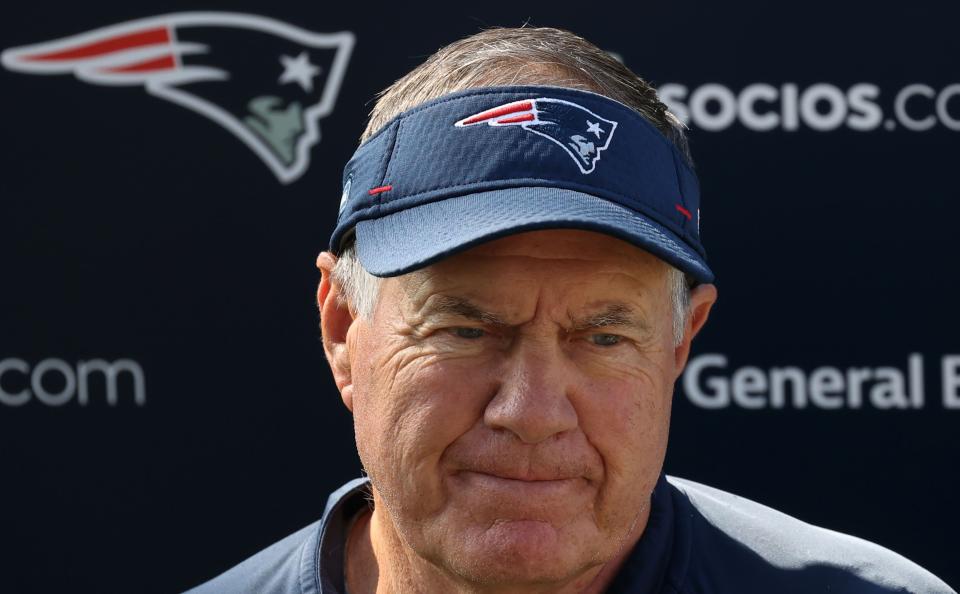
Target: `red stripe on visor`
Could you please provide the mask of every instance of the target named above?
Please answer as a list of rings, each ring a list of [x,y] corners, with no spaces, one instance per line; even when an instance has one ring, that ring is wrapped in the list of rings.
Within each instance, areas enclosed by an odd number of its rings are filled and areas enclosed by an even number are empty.
[[[532,101],[521,101],[488,110],[477,114],[463,120],[458,123],[462,126],[470,125],[506,115],[523,111],[528,111],[532,109],[533,105]]]
[[[513,116],[500,119],[495,122],[498,124],[506,124],[522,122],[527,121],[532,121],[536,119],[535,115],[532,113],[528,113],[520,115]]]

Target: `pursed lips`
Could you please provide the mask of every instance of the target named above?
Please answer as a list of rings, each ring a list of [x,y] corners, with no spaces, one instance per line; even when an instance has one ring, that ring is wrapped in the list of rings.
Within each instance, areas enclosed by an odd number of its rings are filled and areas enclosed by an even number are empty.
[[[565,516],[588,502],[595,494],[591,484],[585,478],[556,475],[539,475],[535,477],[513,474],[495,474],[485,471],[461,470],[452,475],[453,489],[474,502],[483,502],[483,506],[499,510],[496,516],[544,520],[558,513]]]
[[[580,486],[585,486],[588,482],[582,477],[564,477],[560,476],[535,478],[505,475],[494,473],[466,470],[462,470],[456,474],[470,485],[477,488],[497,491],[514,490],[544,495],[558,491],[565,491]]]
[[[519,472],[506,469],[484,468],[465,468],[457,472],[482,475],[504,480],[531,483],[565,481],[585,478],[578,474],[536,471]]]
[[[445,474],[456,481],[469,483],[481,490],[485,487],[494,491],[523,490],[538,489],[545,494],[552,490],[569,494],[572,490],[600,488],[605,474],[605,466],[599,454],[587,444],[579,443],[575,434],[563,441],[557,440],[539,444],[518,444],[506,437],[495,436],[491,439],[479,439],[485,435],[475,436],[471,433],[456,442],[444,452],[440,462]]]
[[[528,452],[521,455],[504,450],[494,450],[478,454],[466,454],[462,451],[450,452],[441,463],[454,475],[481,475],[496,479],[518,483],[561,483],[575,481],[591,484],[601,482],[603,475],[603,465],[598,461],[593,461],[588,454],[582,453],[563,455],[558,452],[537,454]]]
[[[588,476],[588,470],[568,463],[551,465],[539,464],[535,466],[525,467],[478,463],[480,464],[467,464],[456,469],[453,474],[479,487],[502,489],[539,489],[545,492],[552,489],[567,489],[578,486],[586,486],[593,482]]]

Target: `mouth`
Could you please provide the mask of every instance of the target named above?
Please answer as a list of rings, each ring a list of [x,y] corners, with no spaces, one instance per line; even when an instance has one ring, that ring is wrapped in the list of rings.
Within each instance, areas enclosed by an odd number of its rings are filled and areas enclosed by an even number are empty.
[[[507,495],[513,493],[527,497],[536,497],[541,498],[553,495],[563,495],[587,486],[587,481],[582,477],[552,476],[522,476],[496,472],[467,470],[462,470],[454,474],[455,479],[464,483],[467,488],[473,489],[480,493],[488,493],[492,495]]]
[[[492,470],[480,470],[466,469],[459,472],[464,473],[468,473],[482,475],[510,481],[529,482],[533,483],[540,482],[549,482],[556,481],[573,480],[580,477],[570,476],[539,474],[535,474],[531,473],[525,474]]]

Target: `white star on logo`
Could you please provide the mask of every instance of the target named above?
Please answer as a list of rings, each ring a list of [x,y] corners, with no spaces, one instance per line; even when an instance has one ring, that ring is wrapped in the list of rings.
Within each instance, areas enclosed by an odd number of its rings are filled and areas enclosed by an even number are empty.
[[[599,140],[601,134],[606,131],[601,128],[599,122],[594,123],[589,120],[585,120],[588,125],[587,132],[590,133],[594,133]]]
[[[279,84],[286,84],[292,82],[296,82],[307,92],[311,92],[313,87],[313,79],[321,72],[321,68],[311,63],[307,52],[303,51],[295,58],[285,55],[280,56],[280,60],[284,67],[284,70],[279,79]]]

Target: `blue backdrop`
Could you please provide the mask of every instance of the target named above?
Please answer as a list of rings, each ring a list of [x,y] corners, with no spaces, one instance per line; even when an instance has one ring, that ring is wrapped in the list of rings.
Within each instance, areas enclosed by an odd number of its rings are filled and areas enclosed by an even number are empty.
[[[960,136],[958,4],[815,8],[806,4],[685,3],[575,6],[480,8],[455,15],[442,6],[230,2],[28,3],[6,8],[0,27],[3,53],[0,204],[0,592],[173,592],[198,583],[320,516],[327,493],[360,471],[350,424],[323,359],[315,307],[316,259],[334,225],[340,194],[340,170],[353,151],[375,94],[439,47],[487,26],[549,25],[571,29],[608,50],[660,88],[661,95],[688,124],[703,192],[702,232],[721,295],[677,392],[667,471],[761,501],[807,521],[867,538],[917,561],[956,587],[960,580],[958,485],[960,390],[956,267]]]

